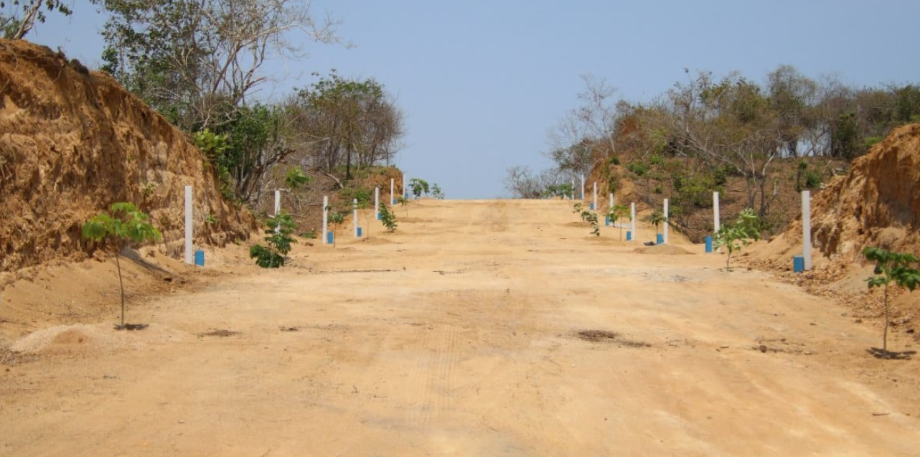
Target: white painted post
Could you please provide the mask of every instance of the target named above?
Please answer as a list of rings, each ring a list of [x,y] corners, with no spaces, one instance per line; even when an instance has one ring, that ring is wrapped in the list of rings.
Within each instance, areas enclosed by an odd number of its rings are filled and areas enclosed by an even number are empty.
[[[809,272],[812,268],[812,251],[811,228],[810,194],[810,191],[802,191],[802,218],[803,240],[804,269]]]
[[[379,187],[375,187],[375,220],[380,218],[379,217]]]
[[[636,240],[637,238],[636,227],[636,211],[635,202],[631,202],[631,226],[632,240]]]
[[[193,187],[189,185],[185,187],[185,231],[184,254],[184,259],[185,263],[190,265],[194,263],[193,252]]]
[[[355,197],[353,200],[353,229],[355,237],[359,237],[358,230],[359,226],[358,215],[358,201]]]
[[[597,182],[593,182],[593,204],[595,211],[599,210],[598,206],[597,205]]]
[[[328,196],[323,196],[323,214],[322,225],[321,244],[327,244],[328,219]]]
[[[609,209],[612,209],[614,205],[614,195],[615,194],[611,193],[609,195]]]
[[[713,200],[714,222],[714,233],[718,233],[720,230],[720,222],[719,193],[714,191],[713,196]]]
[[[278,217],[280,213],[281,207],[281,194],[280,190],[275,190],[274,213],[274,217]],[[275,229],[275,233],[280,233],[280,225],[276,225]]]
[[[669,200],[664,198],[664,214],[665,222],[664,220],[663,238],[664,244],[668,244],[669,234]]]
[[[574,200],[575,194],[575,181],[573,178],[571,182],[572,188],[571,195],[571,199]]]
[[[408,177],[404,175],[403,188],[403,197],[407,200],[409,199],[409,195],[408,182],[409,181]]]
[[[395,200],[394,196],[395,186],[395,179],[391,177],[390,188],[390,204],[393,204]]]
[[[581,176],[581,186],[580,199],[583,200],[585,199],[585,178],[583,174]]]

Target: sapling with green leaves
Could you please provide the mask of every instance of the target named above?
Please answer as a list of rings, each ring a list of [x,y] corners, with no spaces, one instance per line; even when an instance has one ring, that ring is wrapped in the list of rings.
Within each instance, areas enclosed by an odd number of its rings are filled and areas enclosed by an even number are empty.
[[[379,210],[380,208],[381,221],[386,228],[388,232],[392,233],[397,229],[396,215],[388,209],[387,205],[381,204]]]
[[[661,225],[667,221],[667,219],[661,210],[655,209],[650,215],[645,218],[645,221],[655,226],[656,232],[656,236],[660,233],[659,228]]]
[[[340,224],[344,223],[345,217],[345,213],[334,209],[331,205],[326,207],[327,213],[327,218],[328,222],[332,225],[333,241],[333,248],[335,248],[337,236],[336,231]]]
[[[429,184],[424,180],[417,178],[412,178],[409,182],[409,188],[412,194],[418,202],[418,201],[422,195],[427,195],[429,192]]]
[[[591,224],[592,228],[591,234],[596,236],[600,236],[600,233],[597,216],[596,214],[590,211],[584,209],[582,203],[575,203],[573,206],[573,213],[578,214],[583,221]]]
[[[295,229],[295,224],[292,217],[288,214],[283,212],[271,218],[266,223],[265,237],[266,247],[259,244],[253,245],[250,249],[250,258],[256,259],[256,264],[263,268],[278,268],[283,266],[285,262],[285,255],[289,253],[291,249],[291,245],[296,242],[291,235]]]
[[[625,205],[615,205],[610,208],[606,216],[612,225],[616,225],[617,221],[625,219],[631,220],[630,211],[629,207]],[[620,229],[620,242],[623,238],[623,228],[621,224]]]
[[[134,204],[127,202],[119,202],[111,205],[109,211],[98,214],[85,223],[82,228],[82,236],[96,242],[110,241],[110,247],[114,250],[121,294],[121,325],[115,328],[119,329],[125,329],[125,296],[122,272],[120,266],[120,251],[129,243],[140,243],[159,240],[161,236],[160,232],[150,223],[150,216],[138,210]]]
[[[312,177],[305,174],[300,167],[294,166],[285,174],[285,182],[289,189],[292,191],[296,190],[312,181]]]
[[[918,259],[914,254],[889,251],[878,247],[867,247],[862,252],[867,260],[875,262],[874,276],[866,279],[869,289],[880,287],[884,288],[884,321],[882,358],[889,358],[889,353],[887,349],[887,336],[889,325],[889,285],[893,282],[898,286],[905,288],[912,292],[920,285],[920,271],[909,265],[918,263]]]
[[[409,207],[409,200],[404,197],[401,196],[397,198],[397,202],[398,204],[406,209],[406,217],[408,217]]]
[[[431,194],[435,199],[442,200],[446,197],[437,183],[431,185]]]
[[[715,235],[714,244],[715,248],[725,247],[727,251],[726,266],[726,271],[731,271],[730,264],[730,260],[733,253],[741,250],[743,246],[748,246],[751,242],[760,238],[760,227],[759,220],[753,209],[748,208],[740,212],[735,221],[729,223],[723,224]]]

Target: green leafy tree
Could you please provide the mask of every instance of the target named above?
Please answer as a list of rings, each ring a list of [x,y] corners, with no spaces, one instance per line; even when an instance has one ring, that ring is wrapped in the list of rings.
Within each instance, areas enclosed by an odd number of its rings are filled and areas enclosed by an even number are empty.
[[[608,212],[606,216],[609,220],[611,224],[615,225],[617,221],[630,218],[630,209],[625,205],[614,205]],[[620,241],[622,241],[622,236],[623,228],[621,225],[620,230]]]
[[[291,191],[298,189],[308,184],[312,181],[312,177],[306,175],[300,167],[294,166],[285,174],[285,183]]]
[[[666,223],[667,219],[661,210],[655,209],[650,215],[645,218],[645,221],[655,226],[656,230],[656,236],[660,233],[659,228],[661,224]]]
[[[397,227],[396,216],[394,213],[389,210],[386,204],[382,204],[379,209],[381,217],[381,221],[385,227],[386,227],[387,231],[391,233],[395,231]]]
[[[134,204],[127,202],[119,202],[111,205],[109,211],[98,214],[85,223],[82,228],[82,236],[98,243],[109,242],[114,252],[115,256],[121,294],[121,322],[120,329],[125,329],[125,296],[122,272],[120,266],[120,252],[129,242],[140,243],[151,241],[155,241],[161,238],[161,234],[150,222],[150,216],[138,210]]]
[[[573,206],[573,213],[578,214],[583,221],[588,223],[592,225],[592,230],[591,234],[596,236],[600,236],[600,232],[597,215],[590,211],[583,209],[582,203],[575,203]]]
[[[296,242],[291,235],[295,229],[295,224],[292,217],[288,214],[283,212],[266,221],[265,239],[266,245],[257,244],[250,248],[250,257],[256,259],[256,264],[263,268],[278,268],[283,266],[285,262],[284,256],[290,252],[292,244]]]
[[[409,187],[412,194],[416,200],[420,199],[422,195],[427,195],[429,192],[429,184],[424,180],[417,178],[412,178],[409,182]]]
[[[409,204],[409,200],[402,196],[401,196],[397,198],[397,202],[398,204],[406,209],[406,215],[408,218]]]
[[[912,292],[920,285],[920,271],[909,266],[918,263],[918,259],[915,255],[908,253],[893,252],[877,247],[867,247],[862,251],[865,258],[876,263],[873,276],[866,279],[869,288],[884,287],[884,322],[882,356],[887,359],[889,355],[887,348],[887,338],[889,323],[889,304],[888,300],[889,290],[889,285],[893,282],[898,286],[905,288]]]
[[[431,187],[431,194],[435,199],[442,200],[446,197],[445,196],[438,184],[434,183]]]
[[[328,222],[332,224],[333,242],[333,247],[335,247],[337,238],[336,231],[339,226],[344,223],[345,217],[345,213],[341,211],[334,209],[331,205],[326,207],[327,213],[327,218]]]
[[[714,242],[716,249],[723,246],[727,249],[726,270],[731,271],[730,264],[730,260],[733,253],[741,250],[743,246],[749,245],[752,241],[760,239],[760,232],[759,219],[753,209],[749,208],[742,211],[734,222],[723,224],[720,228],[719,232],[716,233]]]

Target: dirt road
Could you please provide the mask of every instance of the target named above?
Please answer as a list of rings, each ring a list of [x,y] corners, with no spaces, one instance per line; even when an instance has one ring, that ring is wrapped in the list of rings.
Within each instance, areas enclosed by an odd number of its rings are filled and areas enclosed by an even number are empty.
[[[357,242],[341,229],[337,248],[298,246],[292,266],[216,281],[203,290],[161,297],[133,310],[133,321],[151,323],[149,329],[127,335],[110,330],[111,321],[39,332],[18,342],[20,349],[36,351],[35,360],[0,372],[0,455],[31,456],[187,455],[192,456],[662,456],[920,455],[919,400],[898,378],[917,361],[882,362],[867,356],[864,350],[879,343],[876,328],[854,323],[847,310],[755,271],[723,271],[724,259],[686,244],[689,255],[636,254],[637,243],[618,242],[618,230],[605,228],[600,239],[592,239],[563,202],[552,201],[425,202],[398,211],[399,231],[388,235],[373,223],[369,242]],[[654,238],[644,228],[639,240]]]

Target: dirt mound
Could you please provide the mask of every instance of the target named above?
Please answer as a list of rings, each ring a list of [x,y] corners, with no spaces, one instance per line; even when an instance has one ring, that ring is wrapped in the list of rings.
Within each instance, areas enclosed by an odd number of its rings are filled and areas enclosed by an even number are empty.
[[[110,353],[122,350],[139,350],[154,345],[183,340],[187,335],[174,329],[160,325],[152,324],[142,331],[133,332],[116,330],[109,324],[88,325],[82,324],[52,327],[34,332],[16,341],[10,348],[14,353],[29,354],[37,354]]]
[[[848,175],[836,179],[812,198],[812,228],[816,267],[843,275],[850,265],[860,262],[862,248],[869,246],[877,246],[893,250],[911,252],[920,256],[920,124],[913,124],[896,129],[882,142],[872,148],[868,154],[854,161]],[[784,270],[791,268],[793,255],[801,255],[802,226],[800,217],[791,223],[787,231],[759,250],[755,258],[767,264]]]
[[[637,248],[634,252],[641,254],[662,255],[690,255],[692,253],[680,247],[668,244],[663,244],[661,245],[649,246]]]
[[[0,40],[0,196],[0,271],[10,271],[56,259],[80,260],[94,248],[80,237],[81,226],[90,217],[117,201],[131,201],[150,214],[154,223],[163,233],[163,252],[177,256],[183,240],[184,185],[193,185],[195,190],[196,244],[224,245],[228,240],[248,237],[252,227],[252,217],[228,205],[221,196],[217,182],[199,151],[187,142],[185,135],[140,100],[127,92],[106,74],[88,71],[81,64],[47,48],[22,41]]]

